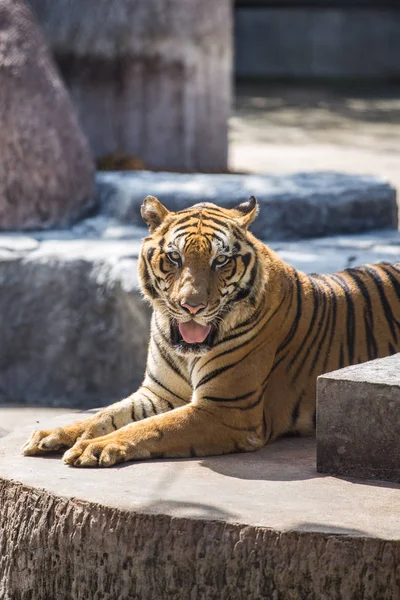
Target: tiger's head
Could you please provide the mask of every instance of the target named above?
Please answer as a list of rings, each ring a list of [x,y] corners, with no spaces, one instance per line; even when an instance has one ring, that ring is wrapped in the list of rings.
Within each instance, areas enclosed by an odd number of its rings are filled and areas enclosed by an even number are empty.
[[[202,203],[178,212],[170,212],[156,197],[148,196],[142,205],[141,214],[151,234],[143,240],[139,262],[139,276],[143,293],[148,298],[164,324],[171,343],[179,354],[204,354],[234,325],[235,315],[237,320],[246,307],[254,305],[259,289],[259,267],[254,237],[246,230],[258,213],[258,204],[254,197],[232,209],[225,209],[210,203]]]

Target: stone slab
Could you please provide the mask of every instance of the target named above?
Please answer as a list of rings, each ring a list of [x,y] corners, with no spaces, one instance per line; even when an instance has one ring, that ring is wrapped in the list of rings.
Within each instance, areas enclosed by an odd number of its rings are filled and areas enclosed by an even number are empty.
[[[398,220],[396,193],[393,187],[383,179],[371,176],[346,175],[332,172],[301,173],[283,176],[263,175],[187,174],[138,171],[134,172],[122,172],[98,173],[96,181],[97,200],[102,212],[123,222],[141,224],[140,207],[146,195],[151,194],[159,198],[171,210],[179,210],[200,202],[213,202],[222,206],[231,207],[247,200],[250,195],[255,195],[260,203],[260,214],[252,226],[253,233],[261,238],[270,240],[295,239],[345,233],[352,233],[382,228],[397,228]]]
[[[347,598],[394,600],[399,595],[400,509],[400,485],[377,482],[370,486],[356,480],[339,479],[315,473],[315,441],[310,438],[286,438],[256,453],[198,459],[143,461],[105,469],[83,470],[68,468],[56,457],[24,458],[18,453],[29,431],[25,428],[10,434],[0,442],[0,597],[9,600],[31,597],[47,599],[61,597],[77,600],[97,597],[106,600],[182,598],[271,600],[276,598],[332,600]],[[77,415],[42,416],[41,427],[57,426],[75,420]]]
[[[392,356],[345,368],[319,377],[317,383],[317,468],[319,472],[337,475],[353,476],[373,479],[377,478],[391,481],[400,482],[400,440],[399,436],[400,410],[400,353]]]

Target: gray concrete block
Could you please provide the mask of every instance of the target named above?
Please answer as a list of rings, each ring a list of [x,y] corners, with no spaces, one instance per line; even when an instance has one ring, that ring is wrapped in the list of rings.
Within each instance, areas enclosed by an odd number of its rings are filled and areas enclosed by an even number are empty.
[[[104,214],[126,223],[143,224],[140,214],[140,207],[145,196],[149,194],[156,196],[171,210],[179,210],[200,202],[213,202],[221,206],[231,207],[247,200],[250,195],[255,195],[260,203],[260,214],[252,226],[253,233],[264,240],[296,239],[341,233],[352,233],[381,228],[398,228],[398,213],[395,189],[383,179],[371,176],[350,175],[331,172],[314,172],[280,176],[269,175],[179,174],[175,173],[138,171],[134,172],[123,172],[97,173],[97,200]]]
[[[379,478],[400,483],[400,353],[393,356],[345,368],[319,377],[317,383],[317,470],[322,473],[367,478]]]
[[[362,11],[356,9],[340,8],[335,9],[298,7],[290,8],[266,8],[243,7],[236,10],[235,44],[236,74],[243,77],[395,77],[400,75],[398,56],[400,52],[400,40],[398,33],[400,22],[400,12],[394,8],[383,10],[378,8]]]

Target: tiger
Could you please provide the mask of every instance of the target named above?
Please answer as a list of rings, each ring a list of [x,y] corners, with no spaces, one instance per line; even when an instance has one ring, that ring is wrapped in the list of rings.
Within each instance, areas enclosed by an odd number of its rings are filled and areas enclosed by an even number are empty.
[[[319,375],[350,365],[400,352],[400,264],[383,263],[351,268],[332,274],[306,274],[288,265],[269,247],[254,236],[248,229],[260,210],[255,196],[233,208],[225,208],[206,202],[175,212],[169,211],[155,196],[147,196],[141,208],[141,214],[149,229],[149,235],[143,239],[138,264],[141,291],[152,307],[147,365],[142,386],[130,396],[103,409],[88,418],[58,429],[34,431],[21,451],[28,456],[63,450],[65,464],[77,467],[108,467],[120,462],[143,459],[197,457],[254,451],[286,434],[311,434],[316,428],[316,380]]]

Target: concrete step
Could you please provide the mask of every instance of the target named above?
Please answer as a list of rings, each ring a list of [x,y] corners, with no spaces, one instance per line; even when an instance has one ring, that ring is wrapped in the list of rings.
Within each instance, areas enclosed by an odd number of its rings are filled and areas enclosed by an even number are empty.
[[[222,174],[191,174],[137,171],[129,172],[98,173],[96,178],[98,202],[103,213],[126,223],[142,224],[140,207],[146,195],[151,194],[157,197],[171,210],[176,211],[201,202],[213,202],[222,206],[231,207],[248,200],[249,196],[255,195],[260,203],[260,214],[251,227],[255,235],[266,240],[289,240],[345,233],[355,233],[382,228],[397,229],[398,217],[395,189],[382,178],[364,175],[353,175],[330,172],[311,172],[286,175]]]
[[[400,353],[395,355],[342,369],[319,377],[317,384],[317,467],[319,472],[345,476],[353,476],[374,479],[378,478],[400,483],[400,444],[399,440],[400,390]]]
[[[0,440],[0,557],[0,597],[6,600],[28,598],[67,598],[71,600],[98,598],[105,600],[199,598],[207,600],[268,600],[281,598],[293,600],[393,599],[399,597],[400,507],[400,485],[340,479],[316,473],[315,464],[315,440],[308,438],[286,438],[256,453],[199,459],[146,461],[127,464],[110,469],[72,469],[54,457],[22,457],[19,451],[29,432],[25,427]],[[52,416],[42,416],[40,427],[57,426],[76,420],[76,415]]]

